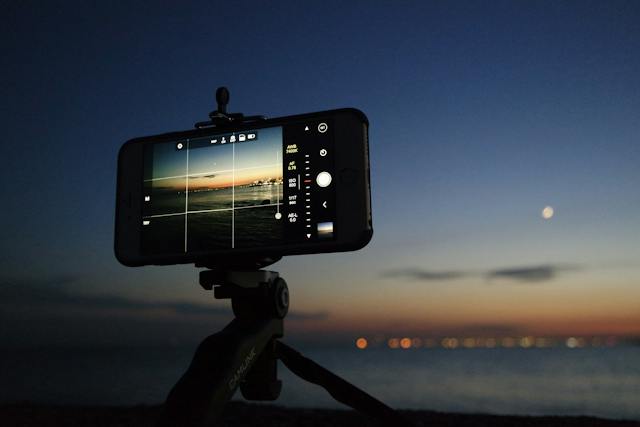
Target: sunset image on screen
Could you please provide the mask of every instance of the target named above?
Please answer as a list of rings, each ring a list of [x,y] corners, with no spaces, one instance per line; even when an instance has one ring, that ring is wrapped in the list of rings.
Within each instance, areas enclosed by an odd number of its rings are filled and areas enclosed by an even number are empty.
[[[255,137],[248,141],[242,132],[242,143],[235,134],[223,137],[215,136],[184,141],[152,144],[148,149],[153,150],[151,177],[143,183],[150,201],[145,207],[143,245],[150,252],[170,251],[175,252],[195,252],[216,249],[249,247],[255,244],[265,246],[276,244],[283,238],[282,219],[280,213],[283,195],[282,142],[282,128],[274,127],[251,132]]]

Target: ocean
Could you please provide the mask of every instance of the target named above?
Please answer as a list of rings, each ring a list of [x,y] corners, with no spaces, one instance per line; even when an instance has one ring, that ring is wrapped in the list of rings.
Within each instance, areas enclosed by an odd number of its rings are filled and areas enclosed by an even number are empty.
[[[300,349],[304,354],[393,407],[453,412],[534,415],[586,415],[617,419],[640,419],[640,347],[620,346],[614,348],[482,349],[426,349],[404,350],[376,349]],[[95,405],[121,405],[156,404],[162,402],[191,359],[193,347],[174,348],[125,348],[2,350],[0,359],[0,403],[25,401],[56,404]],[[281,365],[279,373],[284,384],[281,396],[276,403],[284,406],[303,407],[343,407],[319,387],[302,381]]]
[[[185,195],[174,190],[155,191],[152,196],[153,204],[147,213],[155,215],[178,214],[164,217],[148,217],[149,222],[143,231],[143,246],[147,253],[181,253],[185,247],[185,224],[187,224],[188,247],[190,251],[204,251],[213,249],[240,248],[248,248],[281,244],[285,219],[279,215],[282,203],[282,185],[265,185],[252,187],[236,187],[234,191],[230,188],[213,191],[189,192],[188,207],[189,211],[188,222],[184,219]],[[228,209],[226,210],[210,212],[211,209]],[[231,209],[235,207],[233,215]]]

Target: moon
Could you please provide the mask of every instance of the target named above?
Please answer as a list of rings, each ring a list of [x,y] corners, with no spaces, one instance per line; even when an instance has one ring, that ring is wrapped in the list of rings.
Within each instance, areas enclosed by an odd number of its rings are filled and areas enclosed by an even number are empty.
[[[543,219],[547,220],[553,217],[554,213],[554,209],[550,206],[547,206],[542,210],[541,215]]]

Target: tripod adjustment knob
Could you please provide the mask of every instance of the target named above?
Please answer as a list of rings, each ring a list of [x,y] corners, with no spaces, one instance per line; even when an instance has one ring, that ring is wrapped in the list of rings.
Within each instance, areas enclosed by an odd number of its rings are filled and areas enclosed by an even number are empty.
[[[227,112],[226,108],[229,102],[230,95],[228,89],[225,87],[219,87],[216,92],[216,97],[218,112],[222,114],[226,114]]]
[[[276,317],[281,319],[285,317],[288,311],[289,305],[289,294],[288,287],[284,279],[278,277],[273,283],[273,305]]]

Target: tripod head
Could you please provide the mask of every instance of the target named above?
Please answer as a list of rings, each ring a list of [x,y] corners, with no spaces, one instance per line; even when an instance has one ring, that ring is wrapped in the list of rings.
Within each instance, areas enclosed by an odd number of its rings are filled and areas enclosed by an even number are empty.
[[[227,402],[239,387],[245,399],[252,400],[270,401],[279,398],[282,384],[277,378],[276,338],[282,338],[284,331],[283,320],[289,309],[289,295],[287,285],[277,272],[259,270],[225,271],[219,269],[202,271],[200,275],[200,285],[207,290],[213,290],[215,299],[230,299],[235,317],[223,330],[206,338],[199,346],[188,369],[171,391],[166,402],[168,426],[204,426],[213,424]]]
[[[289,292],[286,282],[275,272],[262,270],[252,271],[227,271],[208,270],[200,272],[200,285],[206,290],[213,290],[215,299],[231,299],[233,312],[237,319],[244,321],[253,321],[259,319],[284,319],[288,311],[289,305]]]

